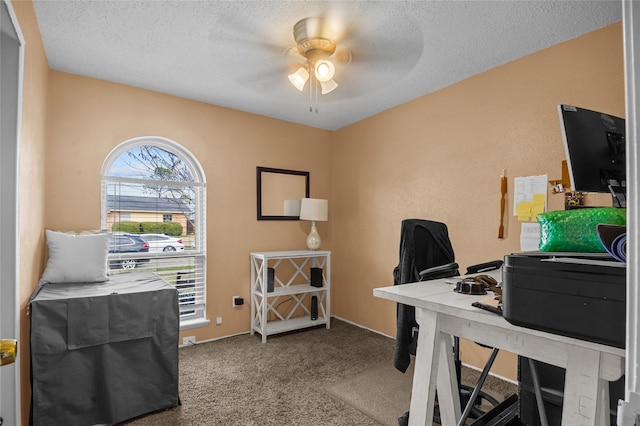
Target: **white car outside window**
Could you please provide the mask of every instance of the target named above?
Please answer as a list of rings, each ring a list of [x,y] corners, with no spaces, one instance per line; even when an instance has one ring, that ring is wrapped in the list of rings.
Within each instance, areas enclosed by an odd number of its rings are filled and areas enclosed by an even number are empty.
[[[168,236],[164,234],[140,234],[140,237],[146,241],[149,245],[149,252],[167,252],[184,251],[184,247],[183,240],[179,238]]]

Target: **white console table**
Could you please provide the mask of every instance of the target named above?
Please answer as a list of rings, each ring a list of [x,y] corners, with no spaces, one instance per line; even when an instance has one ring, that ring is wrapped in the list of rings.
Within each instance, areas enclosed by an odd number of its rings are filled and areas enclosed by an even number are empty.
[[[251,264],[251,334],[260,333],[262,337],[262,343],[266,342],[267,336],[293,330],[325,324],[327,329],[330,327],[330,251],[295,250],[297,251],[288,251],[252,252],[250,256]],[[320,288],[311,285],[311,267],[322,269]],[[311,319],[311,296],[317,296],[317,319]],[[274,271],[273,282],[269,284],[269,271],[272,267]]]

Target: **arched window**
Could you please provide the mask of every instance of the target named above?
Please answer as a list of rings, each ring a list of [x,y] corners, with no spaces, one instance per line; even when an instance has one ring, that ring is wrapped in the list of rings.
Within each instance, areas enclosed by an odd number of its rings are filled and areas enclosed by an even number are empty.
[[[206,183],[202,168],[190,152],[175,142],[161,137],[140,137],[123,142],[108,155],[103,165],[101,183],[102,228],[112,231],[108,257],[110,273],[114,274],[142,270],[152,270],[179,290],[181,329],[197,326],[207,322],[205,306],[206,298]]]

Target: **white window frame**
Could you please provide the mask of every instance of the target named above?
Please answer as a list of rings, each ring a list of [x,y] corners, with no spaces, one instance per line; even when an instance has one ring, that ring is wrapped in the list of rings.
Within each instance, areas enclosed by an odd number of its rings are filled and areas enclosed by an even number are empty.
[[[110,152],[103,163],[101,175],[101,224],[103,229],[107,229],[108,205],[107,200],[109,186],[120,183],[141,184],[150,179],[109,176],[109,172],[113,164],[121,155],[134,148],[144,146],[154,146],[178,156],[190,170],[193,181],[186,184],[179,181],[179,186],[189,186],[194,189],[195,197],[195,207],[194,222],[196,231],[192,248],[181,252],[138,254],[109,254],[109,261],[128,259],[150,258],[149,267],[144,268],[153,270],[153,259],[180,258],[191,262],[194,269],[194,278],[190,283],[195,281],[193,290],[189,290],[190,304],[180,304],[180,330],[204,326],[209,324],[206,315],[206,184],[204,172],[196,158],[188,150],[172,140],[157,136],[145,136],[124,141]],[[175,181],[153,181],[165,185],[176,185]],[[179,283],[176,278],[165,279],[174,286]]]

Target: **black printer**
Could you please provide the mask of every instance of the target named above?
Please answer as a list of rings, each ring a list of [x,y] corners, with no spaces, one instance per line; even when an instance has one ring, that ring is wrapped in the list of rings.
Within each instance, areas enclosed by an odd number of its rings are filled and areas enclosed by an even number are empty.
[[[506,320],[516,325],[621,348],[625,347],[626,312],[626,264],[617,261],[607,254],[548,252],[525,252],[505,256],[503,269],[502,294],[503,315]]]

